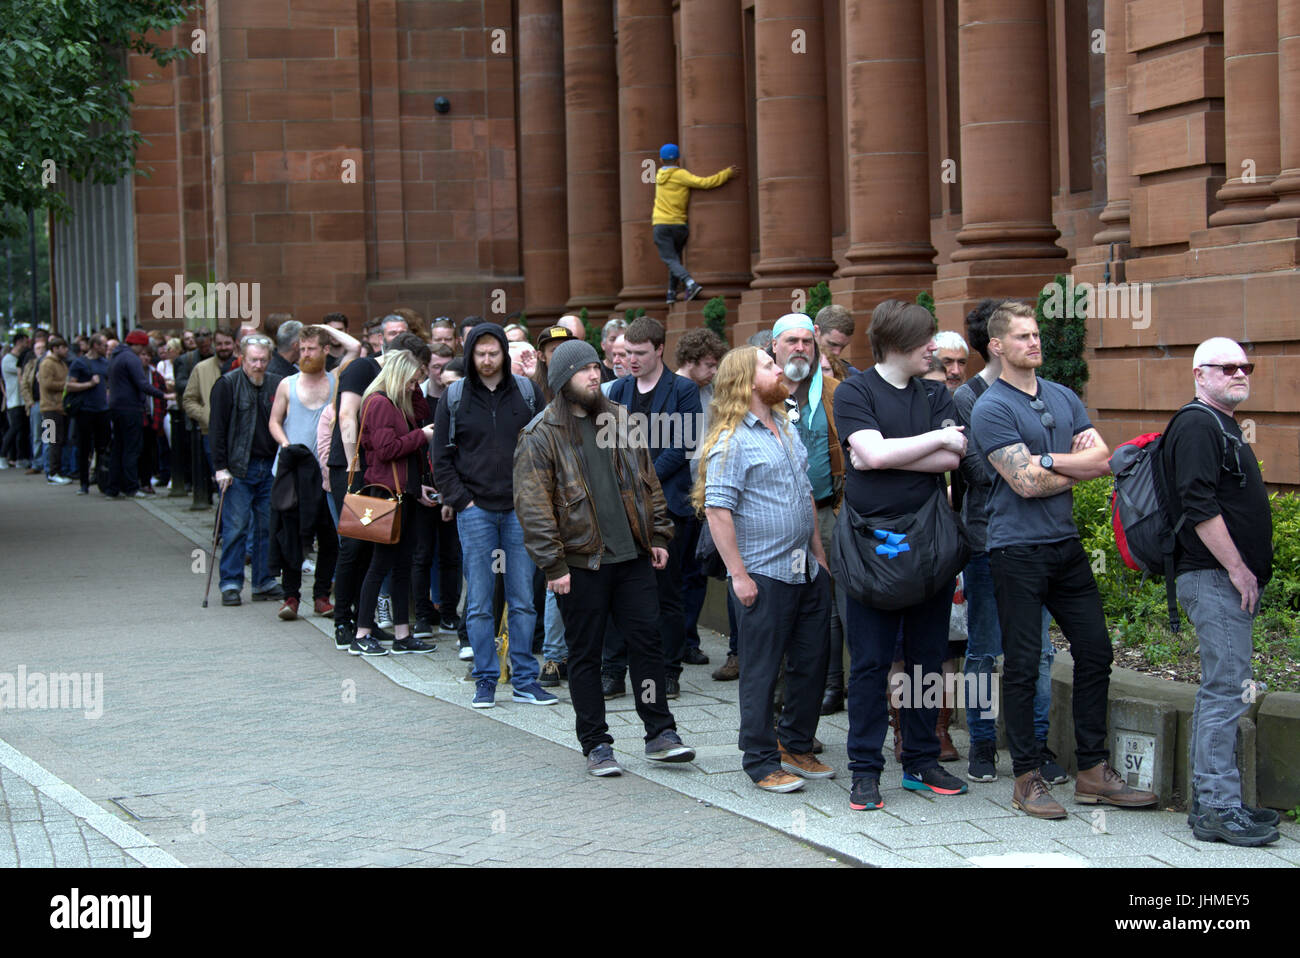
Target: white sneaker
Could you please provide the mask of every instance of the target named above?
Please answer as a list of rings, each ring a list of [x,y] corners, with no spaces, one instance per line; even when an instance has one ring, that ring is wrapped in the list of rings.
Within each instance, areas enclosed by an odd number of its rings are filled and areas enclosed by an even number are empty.
[[[391,629],[395,626],[392,618],[391,597],[382,594],[377,598],[376,615],[376,625],[381,629]]]
[[[71,480],[63,476],[53,475],[55,476],[47,476],[47,483],[56,484],[60,485],[69,484]]]
[[[301,570],[303,574],[313,574],[315,570],[315,564],[313,560],[309,559],[303,559]],[[390,627],[382,625],[379,627]]]
[[[458,655],[458,659],[462,661],[472,661],[474,656],[473,650],[471,645],[467,644],[459,649]]]

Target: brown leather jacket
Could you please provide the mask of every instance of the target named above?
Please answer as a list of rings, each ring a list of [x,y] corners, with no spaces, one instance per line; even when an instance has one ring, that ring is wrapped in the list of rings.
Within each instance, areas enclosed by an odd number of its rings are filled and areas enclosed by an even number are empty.
[[[580,447],[559,424],[554,402],[520,431],[513,462],[513,497],[516,515],[523,529],[525,550],[550,581],[569,574],[568,560],[580,555],[587,569],[598,570],[604,549],[597,522],[597,516],[583,468]],[[626,418],[608,423],[596,422],[598,436],[603,429],[619,431],[614,460],[615,472],[632,534],[639,547],[649,554],[651,548],[666,548],[675,530],[647,448],[628,448]]]

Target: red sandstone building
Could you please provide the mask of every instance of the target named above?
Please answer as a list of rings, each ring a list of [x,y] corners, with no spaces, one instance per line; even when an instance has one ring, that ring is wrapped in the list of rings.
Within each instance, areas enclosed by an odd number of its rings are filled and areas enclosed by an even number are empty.
[[[132,187],[137,313],[150,325],[153,284],[185,278],[261,283],[261,312],[287,311],[307,320],[336,308],[361,318],[402,302],[431,315],[525,311],[532,325],[585,305],[594,322],[632,305],[662,316],[666,273],[650,241],[651,184],[644,173],[665,140],[680,143],[686,166],[703,174],[737,163],[741,177],[692,201],[687,263],[707,294],[666,317],[674,333],[698,322],[705,297],[724,294],[736,342],[788,311],[796,293],[823,279],[860,320],[850,357],[867,361],[866,317],[881,298],[933,292],[943,328],[959,329],[964,311],[985,295],[1034,296],[1055,274],[1072,272],[1076,281],[1153,284],[1148,325],[1124,317],[1090,320],[1088,405],[1111,443],[1160,425],[1191,392],[1190,355],[1196,343],[1216,333],[1244,340],[1258,366],[1248,407],[1268,481],[1300,485],[1300,338],[1294,304],[1300,300],[1300,0],[517,0],[207,0],[205,12],[175,32],[177,43],[204,39],[204,52],[157,75],[138,59],[135,126],[150,139],[138,162],[153,173]]]

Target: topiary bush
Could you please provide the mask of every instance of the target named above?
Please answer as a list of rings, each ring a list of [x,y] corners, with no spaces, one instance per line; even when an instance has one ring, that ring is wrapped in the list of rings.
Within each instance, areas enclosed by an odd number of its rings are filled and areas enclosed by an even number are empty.
[[[831,304],[832,299],[827,281],[821,281],[807,291],[806,306],[803,311],[807,316],[815,321],[817,313],[824,307]]]
[[[728,312],[725,300],[722,296],[716,296],[707,301],[703,308],[703,314],[706,327],[714,332],[726,342],[726,317]]]
[[[1087,286],[1074,286],[1075,303],[1073,309],[1045,309],[1046,302],[1064,303],[1068,288],[1065,275],[1059,275],[1038,296],[1035,312],[1041,336],[1043,361],[1038,373],[1041,377],[1067,386],[1082,398],[1089,375],[1084,355],[1086,335]],[[1060,286],[1060,291],[1053,291],[1052,286]],[[1050,315],[1059,312],[1070,315]]]

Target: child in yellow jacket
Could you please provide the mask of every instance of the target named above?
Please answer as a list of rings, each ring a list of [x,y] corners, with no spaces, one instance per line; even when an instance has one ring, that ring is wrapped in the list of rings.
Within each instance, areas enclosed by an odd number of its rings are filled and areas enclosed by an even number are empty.
[[[691,189],[713,189],[724,184],[738,172],[737,166],[731,166],[707,177],[699,177],[678,166],[680,158],[679,147],[670,143],[662,146],[660,152],[661,168],[657,171],[652,223],[655,246],[670,272],[667,300],[669,304],[675,302],[679,285],[684,287],[686,300],[691,300],[701,292],[701,286],[694,281],[681,263],[681,255],[689,236],[687,221],[687,210]]]

